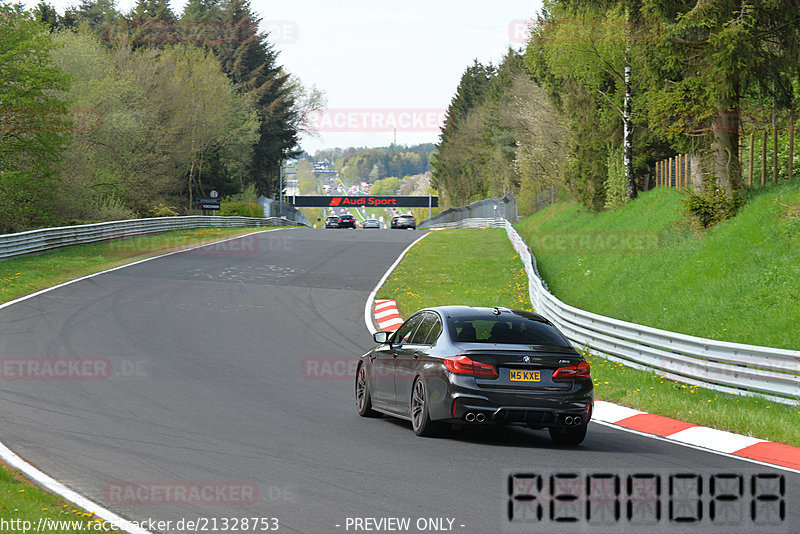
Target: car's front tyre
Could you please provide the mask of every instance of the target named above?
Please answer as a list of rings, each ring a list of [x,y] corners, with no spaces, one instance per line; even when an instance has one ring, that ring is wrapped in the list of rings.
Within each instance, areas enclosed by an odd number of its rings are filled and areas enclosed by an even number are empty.
[[[372,408],[369,386],[364,365],[360,365],[356,379],[356,399],[358,412],[360,416],[374,418],[381,417],[382,414],[373,409]]]
[[[552,440],[555,444],[560,445],[574,446],[579,444],[584,441],[587,432],[588,422],[581,425],[570,427],[550,427],[549,432]]]
[[[426,437],[432,437],[438,435],[441,430],[441,425],[431,420],[429,411],[428,392],[424,382],[421,378],[417,378],[412,388],[411,408],[410,411],[413,431],[419,436]]]

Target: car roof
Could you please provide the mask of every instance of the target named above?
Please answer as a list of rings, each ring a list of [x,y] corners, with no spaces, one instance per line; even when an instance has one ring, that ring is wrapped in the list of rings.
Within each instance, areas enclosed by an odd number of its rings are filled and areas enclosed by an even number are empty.
[[[479,307],[459,305],[430,307],[420,311],[436,311],[446,318],[472,317],[484,315],[487,317],[497,317],[496,309],[500,315],[508,313],[522,316],[531,320],[551,324],[548,320],[542,316],[534,312],[503,307]]]

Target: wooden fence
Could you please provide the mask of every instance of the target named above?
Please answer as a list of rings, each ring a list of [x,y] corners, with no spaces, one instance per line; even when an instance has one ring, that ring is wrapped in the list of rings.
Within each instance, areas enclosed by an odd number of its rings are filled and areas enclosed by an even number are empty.
[[[770,178],[774,182],[778,182],[781,178],[781,171],[785,171],[784,178],[789,180],[793,180],[795,128],[793,120],[789,126],[788,137],[783,140],[788,142],[788,146],[784,143],[785,153],[782,157],[779,148],[781,137],[776,128],[771,132],[764,130],[758,133],[751,133],[740,136],[738,155],[742,170],[742,177],[747,187],[752,187],[754,184],[764,186]],[[691,159],[688,154],[681,154],[655,163],[655,187],[669,187],[679,189],[688,189],[691,185]]]

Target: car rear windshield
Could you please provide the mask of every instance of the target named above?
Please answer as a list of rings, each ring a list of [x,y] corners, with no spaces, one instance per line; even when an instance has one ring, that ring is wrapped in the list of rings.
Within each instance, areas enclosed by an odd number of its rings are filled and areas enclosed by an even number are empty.
[[[486,315],[451,317],[448,321],[448,327],[451,339],[456,342],[521,344],[572,348],[569,342],[554,326],[536,319],[517,314],[510,314],[506,312],[498,316]]]

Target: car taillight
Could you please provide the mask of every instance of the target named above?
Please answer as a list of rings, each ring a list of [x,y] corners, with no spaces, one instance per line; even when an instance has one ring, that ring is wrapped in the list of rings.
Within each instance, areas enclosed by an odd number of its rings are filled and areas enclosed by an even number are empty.
[[[588,362],[583,361],[574,366],[564,367],[557,369],[554,373],[552,379],[565,379],[586,378],[590,378],[590,366]]]
[[[488,377],[497,378],[498,374],[494,366],[487,364],[472,361],[468,356],[463,355],[461,356],[448,357],[444,359],[445,368],[456,374],[471,374],[475,376]]]

